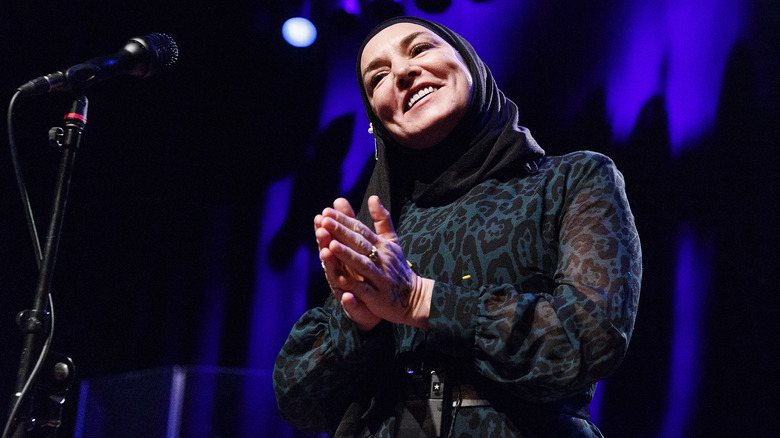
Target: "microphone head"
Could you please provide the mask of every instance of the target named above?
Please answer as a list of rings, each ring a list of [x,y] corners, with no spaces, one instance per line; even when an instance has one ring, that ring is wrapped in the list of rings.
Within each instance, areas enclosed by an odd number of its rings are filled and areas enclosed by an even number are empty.
[[[121,74],[125,74],[139,78],[146,78],[156,73],[166,71],[177,62],[179,53],[177,45],[169,35],[162,33],[157,33],[131,38],[122,50],[112,55],[95,58],[71,67],[64,71],[59,71],[49,75],[37,78],[22,85],[17,89],[24,95],[33,95],[46,93],[57,90],[64,90],[74,92],[81,92],[94,83]]]
[[[173,38],[164,33],[157,33],[131,38],[127,43],[125,48],[126,50],[133,44],[137,44],[143,47],[147,51],[148,63],[142,72],[133,72],[141,74],[133,74],[133,76],[145,78],[157,73],[165,71],[171,67],[177,62],[179,55],[178,47]]]

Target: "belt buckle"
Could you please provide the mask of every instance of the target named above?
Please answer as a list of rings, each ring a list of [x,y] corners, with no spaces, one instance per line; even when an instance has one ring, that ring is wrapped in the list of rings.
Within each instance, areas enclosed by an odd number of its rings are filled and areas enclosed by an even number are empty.
[[[444,395],[444,373],[434,368],[427,367],[421,363],[419,367],[407,366],[406,371],[406,387],[405,396],[406,400],[435,399],[442,399]]]
[[[430,435],[439,436],[442,428],[442,417],[444,406],[444,372],[428,368],[422,366],[416,367],[406,367],[404,410],[408,415],[400,415],[398,429],[403,436],[418,436],[423,430],[426,437]],[[428,418],[423,423],[422,418]],[[417,412],[412,416],[411,412]]]

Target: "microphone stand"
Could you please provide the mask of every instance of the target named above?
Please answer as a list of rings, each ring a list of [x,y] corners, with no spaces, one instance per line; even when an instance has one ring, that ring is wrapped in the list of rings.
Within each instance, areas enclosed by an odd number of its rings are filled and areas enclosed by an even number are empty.
[[[18,371],[14,404],[9,421],[13,422],[13,438],[21,438],[27,436],[43,436],[54,437],[61,424],[62,404],[64,403],[68,385],[73,379],[73,364],[69,357],[54,353],[48,354],[42,350],[46,336],[53,321],[47,309],[47,304],[51,304],[50,291],[68,194],[74,159],[79,146],[82,132],[85,126],[88,102],[86,96],[78,96],[73,102],[69,112],[65,116],[64,129],[56,127],[49,130],[49,139],[51,144],[61,149],[62,153],[53,201],[50,221],[41,258],[38,280],[32,309],[21,311],[17,317],[17,322],[24,336],[23,348]],[[42,365],[49,369],[44,371],[44,378],[37,382],[35,374],[42,363],[34,364],[35,358],[43,354],[47,354]],[[33,399],[26,403],[22,399],[30,388],[33,384]],[[47,411],[39,422],[38,414],[33,411],[47,406]],[[44,400],[38,399],[36,392],[44,390],[48,392]]]

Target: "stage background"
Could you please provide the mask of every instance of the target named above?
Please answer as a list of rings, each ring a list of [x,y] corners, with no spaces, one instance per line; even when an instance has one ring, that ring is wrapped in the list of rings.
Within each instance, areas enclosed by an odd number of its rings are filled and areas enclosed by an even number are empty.
[[[610,155],[623,173],[643,247],[644,275],[636,330],[622,368],[599,386],[593,416],[607,437],[770,436],[778,429],[778,280],[778,174],[780,139],[780,5],[773,0],[487,1],[454,0],[444,13],[422,13],[412,1],[359,1],[359,16],[338,10],[351,2],[309,2],[308,14],[319,27],[319,38],[310,48],[289,47],[280,36],[282,21],[297,13],[295,2],[54,2],[5,2],[0,17],[0,94],[6,107],[16,87],[31,79],[120,49],[129,37],[159,32],[169,33],[180,46],[180,62],[168,72],[143,80],[123,76],[90,87],[88,123],[76,161],[53,286],[56,315],[54,350],[74,358],[79,382],[180,365],[244,369],[265,376],[295,319],[326,296],[312,231],[312,218],[339,195],[358,200],[374,153],[354,76],[354,57],[365,32],[387,15],[406,13],[442,22],[468,38],[493,71],[502,90],[519,105],[521,121],[551,156],[586,148]],[[11,400],[21,345],[15,314],[31,306],[37,272],[2,125],[0,162],[0,400]],[[25,174],[41,234],[47,222],[59,154],[47,146],[47,129],[58,125],[71,100],[58,92],[19,101],[15,122]],[[73,432],[78,402],[78,385],[74,385],[66,405],[64,432]],[[280,422],[272,408],[249,412],[272,422]]]

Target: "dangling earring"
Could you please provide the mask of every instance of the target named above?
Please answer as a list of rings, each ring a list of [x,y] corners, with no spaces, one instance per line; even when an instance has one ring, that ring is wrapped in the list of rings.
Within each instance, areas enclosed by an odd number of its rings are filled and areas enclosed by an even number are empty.
[[[375,155],[375,161],[378,161],[378,147],[375,135],[374,137]],[[374,133],[373,124],[371,123],[369,124],[368,133],[373,135]]]

